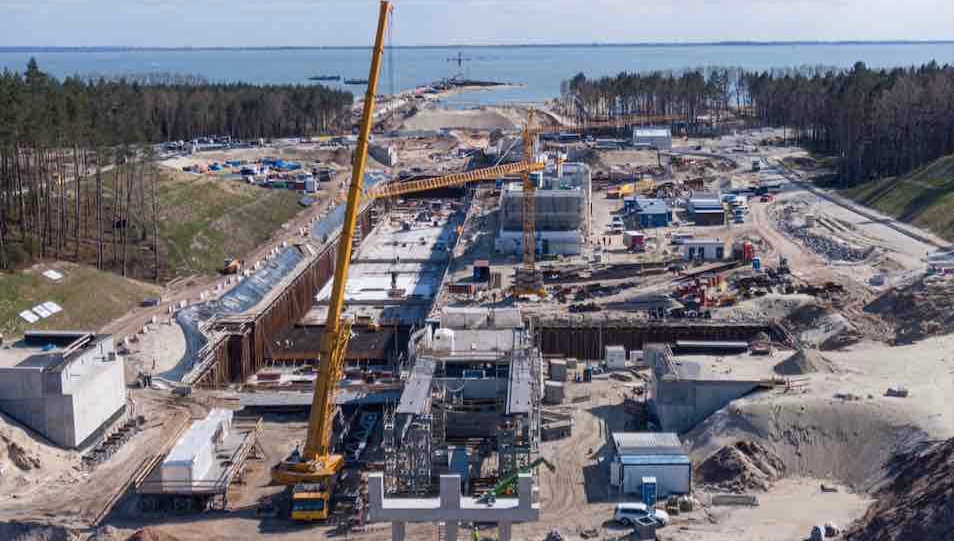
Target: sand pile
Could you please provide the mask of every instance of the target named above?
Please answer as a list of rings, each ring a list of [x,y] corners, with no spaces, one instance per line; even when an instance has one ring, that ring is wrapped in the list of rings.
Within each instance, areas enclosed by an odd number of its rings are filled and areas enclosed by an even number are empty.
[[[400,129],[407,130],[438,130],[446,128],[461,128],[487,130],[512,130],[517,128],[518,124],[499,111],[487,108],[477,108],[479,109],[459,110],[427,109],[421,110],[405,119]]]
[[[861,339],[861,335],[857,328],[841,314],[832,311],[828,308],[817,304],[807,304],[795,309],[785,317],[783,323],[797,338],[804,347],[813,349],[828,350],[838,349],[857,342]]]
[[[831,363],[826,359],[816,350],[810,350],[800,349],[791,356],[775,365],[773,369],[775,373],[784,376],[795,376],[818,372],[832,372]]]
[[[42,524],[36,524],[13,522],[0,523],[0,539],[7,541],[80,541],[84,537],[73,531],[62,527],[53,526]]]
[[[684,439],[691,447],[692,461],[701,463],[724,447],[730,447],[741,441],[757,443],[780,458],[785,465],[785,475],[798,475],[839,482],[864,492],[884,477],[884,465],[898,450],[924,440],[927,435],[914,425],[910,413],[877,407],[875,397],[852,401],[835,400],[827,390],[823,395],[800,394],[778,395],[763,394],[736,401],[714,414],[686,435]]]
[[[817,306],[817,300],[810,295],[798,294],[784,295],[775,293],[745,300],[731,307],[722,309],[716,309],[713,314],[713,319],[733,321],[773,320],[787,318],[795,312],[804,308]]]
[[[20,425],[4,415],[0,415],[0,498],[13,495],[19,490],[24,490],[41,483],[52,476],[76,476],[79,458],[77,453],[62,450],[42,442]]]
[[[139,530],[129,537],[127,541],[178,541],[178,538],[154,528],[148,527]]]
[[[845,535],[845,539],[856,541],[932,540],[947,541],[954,540],[954,438],[944,442],[936,443],[923,450],[899,455],[892,463],[898,469],[891,481],[877,493],[878,499],[859,522],[853,525]]]
[[[910,285],[889,290],[865,307],[865,311],[877,314],[896,325],[895,342],[899,344],[911,343],[926,337],[954,332],[954,312],[951,308],[954,304],[954,277],[930,276],[914,282]]]
[[[768,490],[774,482],[781,478],[785,472],[785,465],[779,456],[759,443],[751,441],[739,441],[732,445],[725,446],[708,458],[696,468],[696,478],[704,485],[721,491],[736,492],[745,492],[753,490]]]

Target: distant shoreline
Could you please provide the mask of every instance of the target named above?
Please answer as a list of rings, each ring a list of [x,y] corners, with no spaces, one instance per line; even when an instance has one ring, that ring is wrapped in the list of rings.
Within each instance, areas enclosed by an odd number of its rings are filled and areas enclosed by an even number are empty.
[[[622,47],[701,47],[764,46],[772,47],[783,46],[834,46],[883,45],[939,45],[954,44],[954,40],[876,40],[872,41],[858,40],[834,41],[724,41],[702,42],[645,42],[623,43],[564,43],[526,44],[406,45],[394,46],[395,49],[465,49],[488,48],[599,48]],[[158,51],[181,52],[208,51],[262,51],[371,49],[367,46],[280,46],[216,47],[141,47],[123,46],[79,47],[9,46],[0,46],[0,53],[86,53],[109,52],[141,52]]]

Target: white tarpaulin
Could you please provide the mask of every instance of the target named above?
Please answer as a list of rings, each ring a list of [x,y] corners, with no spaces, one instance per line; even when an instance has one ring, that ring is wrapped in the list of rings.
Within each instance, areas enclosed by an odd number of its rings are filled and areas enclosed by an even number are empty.
[[[40,319],[39,317],[29,310],[26,310],[19,313],[20,317],[29,323],[34,323]]]
[[[53,315],[62,311],[62,308],[57,304],[51,301],[49,301],[40,305]]]
[[[41,305],[38,305],[32,308],[33,312],[43,318],[49,318],[52,314],[48,310]]]
[[[46,277],[54,281],[62,280],[63,274],[55,270],[50,269],[43,272],[42,274]]]

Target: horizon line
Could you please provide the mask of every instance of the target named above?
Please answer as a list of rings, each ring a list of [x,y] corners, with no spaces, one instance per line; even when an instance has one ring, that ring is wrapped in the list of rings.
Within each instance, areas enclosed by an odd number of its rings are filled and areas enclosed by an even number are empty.
[[[687,42],[594,42],[512,43],[490,44],[395,45],[390,47],[395,49],[500,48],[546,48],[567,47],[588,48],[611,47],[661,47],[726,46],[777,46],[800,45],[810,46],[829,45],[917,45],[954,44],[954,39],[938,40],[775,40],[771,41],[749,40],[734,40]],[[37,46],[0,46],[0,52],[78,52],[167,51],[181,51],[280,50],[371,49],[369,45],[324,45],[226,46]]]

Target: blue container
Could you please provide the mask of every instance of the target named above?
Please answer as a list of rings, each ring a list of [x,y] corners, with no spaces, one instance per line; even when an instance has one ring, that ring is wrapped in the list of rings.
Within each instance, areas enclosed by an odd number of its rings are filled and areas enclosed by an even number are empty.
[[[486,267],[476,266],[476,264],[473,268],[473,282],[488,282],[490,279],[490,268]]]
[[[648,508],[652,508],[655,504],[657,500],[657,482],[656,477],[642,477],[641,490],[641,498],[643,503],[647,505]]]
[[[759,256],[755,256],[752,261],[752,268],[757,271],[761,271],[761,261]]]
[[[637,202],[635,196],[629,196],[624,199],[624,210],[627,212],[635,212],[638,208]]]

